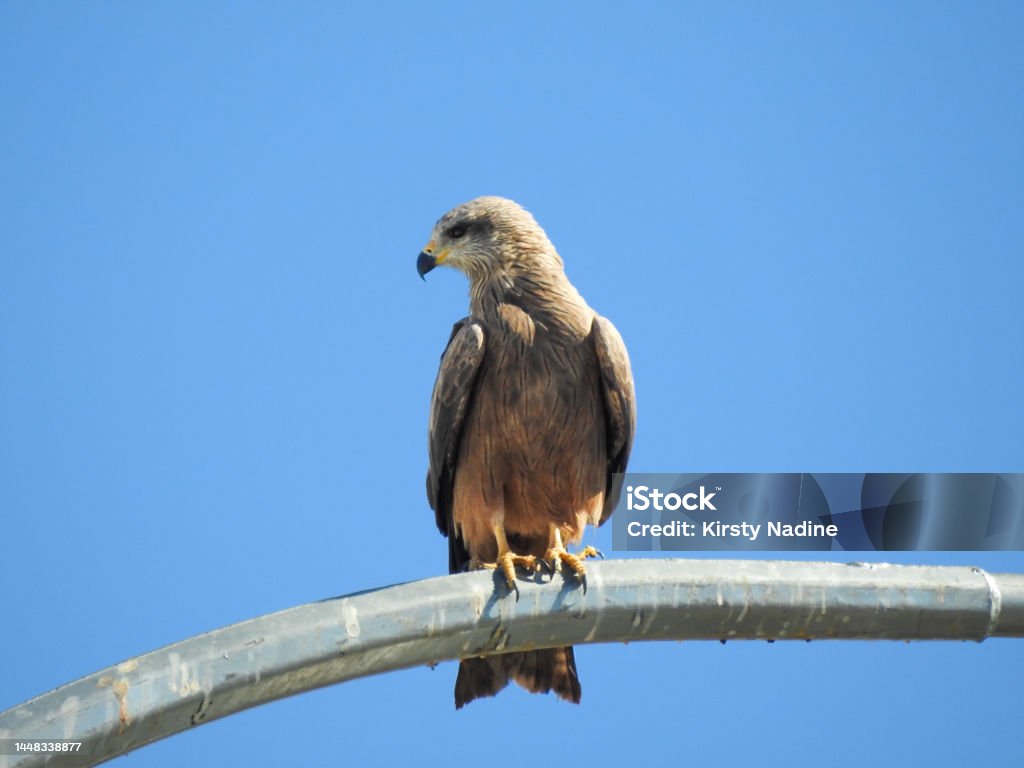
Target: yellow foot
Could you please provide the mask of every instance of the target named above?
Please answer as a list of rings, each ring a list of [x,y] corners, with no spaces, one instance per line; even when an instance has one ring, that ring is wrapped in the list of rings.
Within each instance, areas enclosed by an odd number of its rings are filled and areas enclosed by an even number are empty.
[[[587,546],[576,554],[569,552],[560,543],[547,549],[544,559],[550,571],[559,570],[564,563],[575,575],[582,585],[585,594],[587,590],[586,569],[583,561],[588,558],[603,557],[603,553],[591,546]]]
[[[499,570],[504,577],[509,590],[515,593],[517,602],[519,598],[519,591],[516,581],[516,574],[515,570],[517,566],[535,573],[548,565],[539,558],[532,555],[528,556],[516,555],[509,550],[498,556],[497,562],[491,563],[474,560],[470,560],[470,569],[474,570],[483,569]]]
[[[517,555],[507,550],[505,553],[499,556],[497,564],[505,577],[510,590],[514,591],[518,600],[519,592],[516,582],[515,568],[518,566],[533,572],[537,572],[540,568],[539,559],[532,555],[528,556]]]

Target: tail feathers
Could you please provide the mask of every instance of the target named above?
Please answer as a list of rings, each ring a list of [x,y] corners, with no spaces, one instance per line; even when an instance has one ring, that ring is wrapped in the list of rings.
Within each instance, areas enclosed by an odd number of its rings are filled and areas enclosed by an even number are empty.
[[[553,690],[560,698],[573,703],[580,703],[581,691],[572,647],[559,648],[504,654],[480,658],[465,659],[461,661],[455,687],[455,698],[456,710],[475,699],[494,696],[512,680],[532,693],[547,693]]]

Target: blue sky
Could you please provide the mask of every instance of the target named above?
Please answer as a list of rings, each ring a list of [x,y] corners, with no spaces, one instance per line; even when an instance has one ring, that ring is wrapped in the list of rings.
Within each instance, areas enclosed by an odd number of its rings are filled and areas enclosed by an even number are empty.
[[[640,471],[1022,471],[1024,180],[1024,11],[1018,3],[522,3],[502,8],[482,4],[8,3],[0,6],[0,499],[5,617],[0,635],[0,710],[106,665],[219,626],[324,597],[444,573],[447,553],[423,494],[428,395],[450,324],[466,312],[465,278],[441,269],[420,283],[413,263],[436,218],[456,203],[484,193],[513,197],[532,210],[562,253],[570,277],[595,309],[615,321],[631,350],[640,417],[631,468]],[[355,681],[246,712],[137,751],[120,764],[243,763],[337,764],[339,760],[510,760],[511,744],[602,765],[637,759],[731,763],[1006,763],[1018,725],[1024,670],[1017,641],[980,643],[639,644],[578,649],[585,701],[580,708],[513,690],[455,713],[453,664]],[[1023,554],[917,553],[874,558],[1024,571]],[[587,539],[610,547],[610,529]]]

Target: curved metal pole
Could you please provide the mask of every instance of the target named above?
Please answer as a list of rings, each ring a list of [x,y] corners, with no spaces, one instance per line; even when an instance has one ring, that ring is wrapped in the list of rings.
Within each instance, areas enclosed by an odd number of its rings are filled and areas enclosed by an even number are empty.
[[[305,605],[219,629],[143,655],[75,681],[0,714],[0,739],[31,741],[68,738],[82,743],[80,751],[46,755],[0,755],[0,767],[40,765],[91,766],[194,726],[279,698],[362,676],[474,655],[567,644],[672,639],[971,639],[1024,636],[1024,574],[991,575],[977,568],[759,561],[634,559],[589,564],[587,594],[572,578],[521,582],[518,602],[490,571],[441,577],[364,592]]]

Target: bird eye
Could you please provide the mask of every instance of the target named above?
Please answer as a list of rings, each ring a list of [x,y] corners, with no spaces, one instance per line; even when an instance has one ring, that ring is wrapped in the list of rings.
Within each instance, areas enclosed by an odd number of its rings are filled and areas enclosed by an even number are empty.
[[[465,235],[466,231],[466,227],[462,225],[457,225],[448,230],[448,234],[450,238],[455,239],[459,239]]]

